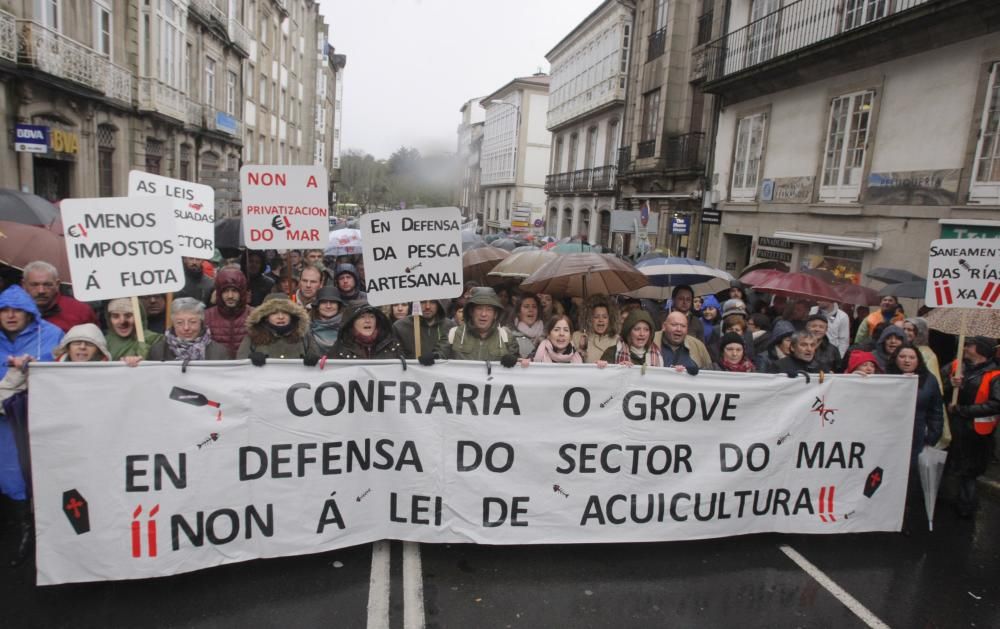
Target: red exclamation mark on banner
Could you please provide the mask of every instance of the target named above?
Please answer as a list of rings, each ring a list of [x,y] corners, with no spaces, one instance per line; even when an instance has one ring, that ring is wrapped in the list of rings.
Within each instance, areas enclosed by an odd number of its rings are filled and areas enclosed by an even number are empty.
[[[950,285],[948,280],[935,280],[934,283],[935,296],[937,301],[937,305],[951,305],[953,301]]]
[[[142,509],[141,505],[138,505],[133,514],[133,520],[131,524],[132,557],[137,558],[141,556],[141,548],[140,523],[136,520],[141,513]]]
[[[159,511],[159,505],[157,504],[150,510],[149,515],[150,520],[148,524],[147,533],[149,557],[157,557],[157,548],[156,521],[153,519]]]
[[[986,287],[981,294],[977,305],[980,307],[992,308],[1000,295],[1000,284],[991,281],[987,283]]]
[[[836,518],[834,514],[834,502],[835,486],[830,486],[829,491],[827,495],[828,501],[827,510],[830,515],[831,521],[835,522]]]
[[[826,486],[822,486],[820,490],[819,499],[819,517],[823,522],[827,522],[826,516],[824,515],[826,498]]]
[[[290,228],[290,220],[286,217],[283,218],[286,228]]]

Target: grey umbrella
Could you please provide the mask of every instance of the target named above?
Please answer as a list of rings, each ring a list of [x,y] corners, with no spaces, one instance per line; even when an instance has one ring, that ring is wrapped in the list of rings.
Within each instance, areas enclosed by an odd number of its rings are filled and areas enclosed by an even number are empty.
[[[501,238],[491,242],[492,246],[510,251],[516,248],[518,245],[513,239],[507,238]]]
[[[868,277],[882,282],[888,284],[925,280],[925,278],[903,269],[879,267],[864,274]]]
[[[881,296],[890,296],[917,299],[922,299],[925,297],[926,285],[926,280],[919,280],[888,284],[880,289],[877,293]]]
[[[60,217],[59,209],[54,205],[41,197],[31,194],[8,189],[0,189],[0,220],[22,224],[48,226]]]

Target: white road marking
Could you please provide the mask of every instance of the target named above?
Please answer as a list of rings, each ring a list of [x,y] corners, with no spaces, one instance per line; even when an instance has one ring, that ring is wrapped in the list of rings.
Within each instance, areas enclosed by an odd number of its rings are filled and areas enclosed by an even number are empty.
[[[789,545],[780,545],[780,550],[857,616],[860,620],[873,629],[889,629],[888,625],[882,621],[863,605],[837,584],[824,573]]]
[[[367,629],[389,629],[390,591],[390,541],[384,540],[372,544],[372,563],[370,577],[370,585],[367,612]]]
[[[404,613],[404,629],[424,629],[425,624],[424,599],[422,581],[422,566],[420,552],[420,547],[419,543],[403,542],[403,591]]]

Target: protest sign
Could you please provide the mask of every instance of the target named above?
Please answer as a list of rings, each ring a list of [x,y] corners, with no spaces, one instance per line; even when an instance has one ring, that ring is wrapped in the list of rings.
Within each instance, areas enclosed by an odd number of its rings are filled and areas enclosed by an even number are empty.
[[[482,363],[452,361],[403,369],[398,361],[329,361],[324,371],[291,361],[270,361],[263,369],[233,362],[177,364],[145,362],[137,368],[91,363],[43,363],[32,366],[29,404],[39,584],[162,576],[256,558],[307,554],[384,539],[439,543],[537,544],[639,542],[696,539],[763,532],[844,533],[900,530],[908,476],[916,379],[899,376],[828,376],[822,381],[769,375],[702,372],[696,377],[671,370],[540,364],[489,373]]]
[[[925,301],[928,306],[950,308],[997,308],[1000,295],[1000,239],[939,239],[932,242],[929,251],[929,261]]]
[[[173,213],[174,203],[168,198],[111,197],[104,198],[65,199],[60,203],[68,259],[75,297],[83,301],[95,301],[124,297],[173,292],[183,289],[184,277],[181,258],[176,247],[177,231]]]
[[[366,214],[360,219],[366,280],[364,289],[367,293],[369,303],[376,306],[405,302],[455,298],[461,294],[463,281],[461,235],[461,213],[457,207],[394,211]]]
[[[328,218],[329,204],[327,174],[322,166],[245,165],[240,170],[241,193],[243,208],[242,220],[244,240],[248,249],[282,249],[325,248],[328,240],[329,226]]]
[[[129,171],[128,192],[129,197],[152,196],[167,197],[173,199],[173,213],[177,229],[177,238],[175,246],[178,255],[210,260],[215,254],[214,235],[214,224],[215,218],[214,203],[215,197],[213,189],[206,185],[165,177],[136,170]]]

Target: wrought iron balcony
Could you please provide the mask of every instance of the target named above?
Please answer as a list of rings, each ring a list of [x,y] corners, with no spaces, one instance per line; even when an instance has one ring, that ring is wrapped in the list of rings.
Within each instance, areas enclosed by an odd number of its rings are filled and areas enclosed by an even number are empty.
[[[665,138],[663,154],[664,158],[664,171],[700,171],[704,169],[704,132],[695,132],[679,135],[672,135]]]
[[[92,49],[49,28],[30,20],[17,20],[17,62],[62,79],[85,86],[110,98],[128,103],[132,103],[132,74],[126,69],[114,64],[105,56]]]
[[[873,2],[854,1],[842,3],[825,0],[797,0],[786,4],[777,10],[758,19],[707,44],[707,80],[711,82],[739,73],[837,36],[862,28],[867,25],[910,10],[934,0],[900,0]]]
[[[624,172],[629,168],[631,161],[631,145],[627,146],[623,146],[618,149],[617,167],[620,172]]]
[[[608,165],[600,167],[593,168],[590,183],[590,191],[595,192],[612,192],[616,189],[617,183],[617,167],[613,165]]]
[[[548,194],[554,193],[556,191],[555,186],[555,180],[558,175],[550,174],[546,175],[544,187],[545,192]]]
[[[655,156],[655,149],[656,141],[655,140],[650,140],[639,142],[638,145],[637,159],[641,159],[653,157]]]
[[[140,77],[138,81],[139,88],[138,93],[138,110],[143,111],[150,111],[160,113],[180,121],[186,121],[187,105],[187,99],[182,91],[166,84],[156,78]]]
[[[583,169],[572,172],[572,191],[589,191],[589,184],[591,169]]]
[[[555,175],[554,186],[554,190],[557,192],[568,192],[572,191],[572,173],[562,173]]]
[[[16,18],[11,14],[0,11],[0,58],[12,62],[16,62],[17,54]]]
[[[656,59],[664,53],[666,40],[666,26],[653,33],[648,38],[648,49],[647,62]]]

